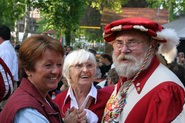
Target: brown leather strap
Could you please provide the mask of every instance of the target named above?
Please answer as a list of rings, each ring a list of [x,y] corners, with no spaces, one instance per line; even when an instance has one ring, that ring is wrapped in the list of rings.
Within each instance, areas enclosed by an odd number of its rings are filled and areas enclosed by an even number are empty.
[[[88,109],[93,99],[94,98],[90,96],[88,101],[85,107],[87,109]]]

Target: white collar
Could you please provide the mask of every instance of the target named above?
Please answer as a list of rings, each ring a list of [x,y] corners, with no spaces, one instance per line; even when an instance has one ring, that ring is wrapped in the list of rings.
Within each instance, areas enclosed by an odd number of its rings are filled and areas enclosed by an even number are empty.
[[[77,105],[76,97],[75,97],[71,87],[71,85],[68,90],[67,94],[65,98],[64,103],[65,104],[68,97],[71,99],[71,103],[70,101],[71,106],[69,107],[73,107],[73,106],[77,108],[78,108],[78,103]],[[88,101],[90,96],[94,98],[95,100],[95,105],[97,101],[97,90],[93,84],[92,85],[90,91],[86,97],[85,101],[83,102],[82,106],[85,106]]]

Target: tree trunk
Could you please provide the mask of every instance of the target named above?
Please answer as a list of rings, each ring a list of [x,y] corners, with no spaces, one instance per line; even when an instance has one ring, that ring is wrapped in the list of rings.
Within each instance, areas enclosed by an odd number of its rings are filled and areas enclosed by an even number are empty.
[[[66,29],[65,33],[66,45],[69,46],[70,46],[71,40],[71,32],[70,34],[71,30],[70,29]]]
[[[30,31],[29,23],[30,17],[30,7],[29,0],[25,0],[25,4],[26,2],[25,7],[25,17],[24,26],[24,30],[23,34],[24,32],[23,41],[26,37],[27,39],[28,34]]]
[[[14,29],[15,35],[14,39],[15,45],[19,44],[19,37],[18,24],[18,20],[15,20],[14,25]]]

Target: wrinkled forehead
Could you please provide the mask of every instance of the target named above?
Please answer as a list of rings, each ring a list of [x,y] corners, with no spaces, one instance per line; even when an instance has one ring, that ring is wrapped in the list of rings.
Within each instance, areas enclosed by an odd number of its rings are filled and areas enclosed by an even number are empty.
[[[86,57],[88,58],[80,58],[77,60],[73,60],[75,61],[71,62],[69,66],[80,64],[95,64],[95,61],[90,57]]]

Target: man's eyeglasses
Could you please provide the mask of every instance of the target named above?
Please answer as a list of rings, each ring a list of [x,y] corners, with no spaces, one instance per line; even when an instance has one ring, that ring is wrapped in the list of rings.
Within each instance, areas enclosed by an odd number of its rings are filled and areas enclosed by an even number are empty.
[[[140,42],[141,43],[145,41],[128,41],[125,43],[122,41],[116,41],[114,42],[116,46],[119,50],[123,48],[124,45],[126,45],[128,49],[131,49],[129,50],[136,48]]]
[[[73,65],[70,67],[74,67],[76,70],[81,71],[85,68],[84,67],[89,70],[94,70],[95,69],[95,65],[90,63],[85,64],[84,62],[83,64],[79,64]]]

